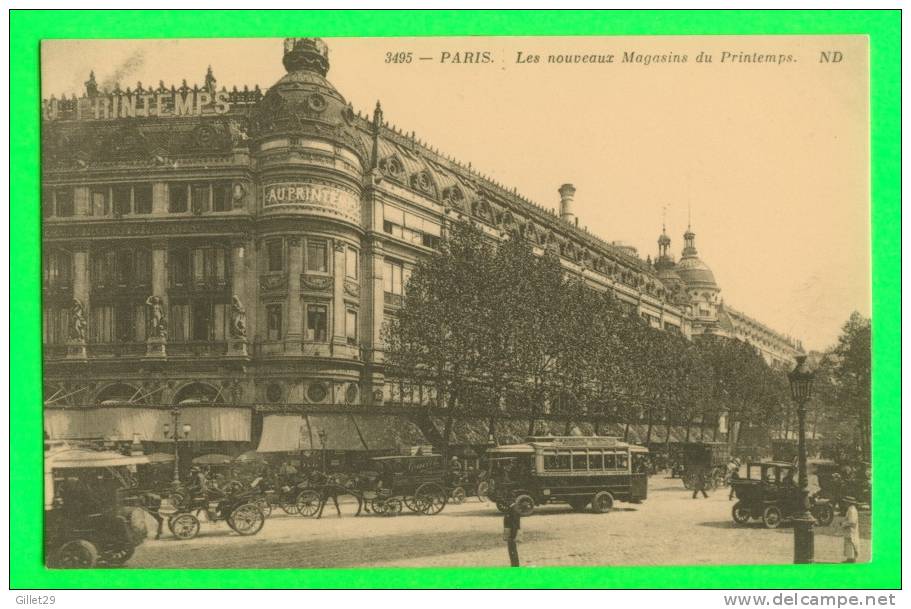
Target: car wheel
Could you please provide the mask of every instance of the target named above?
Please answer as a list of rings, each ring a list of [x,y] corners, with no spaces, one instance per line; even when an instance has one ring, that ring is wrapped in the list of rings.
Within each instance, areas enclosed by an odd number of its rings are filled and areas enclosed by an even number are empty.
[[[779,527],[782,521],[782,515],[780,509],[775,506],[769,506],[765,508],[762,518],[764,525],[769,529],[774,529]]]
[[[122,565],[133,556],[135,550],[135,546],[124,546],[122,548],[104,553],[103,558],[104,563],[110,566],[118,566]]]
[[[817,521],[820,526],[828,526],[834,521],[834,509],[829,503],[815,505],[812,512]]]
[[[607,513],[612,509],[614,501],[613,495],[606,491],[602,491],[594,495],[591,502],[594,511],[598,513]]]
[[[530,495],[524,494],[520,494],[515,499],[515,503],[520,516],[524,517],[529,516],[533,513],[535,505],[535,501]]]
[[[169,527],[176,538],[185,540],[192,539],[197,535],[200,529],[200,523],[197,517],[192,514],[186,513],[182,513],[171,518],[169,522]]]
[[[740,524],[745,524],[749,521],[751,517],[751,513],[749,509],[745,508],[740,502],[736,502],[732,509],[732,516],[735,523]]]
[[[502,513],[505,513],[509,511],[510,505],[510,504],[504,501],[496,501],[496,509]]]
[[[54,555],[50,565],[54,568],[92,568],[96,566],[98,561],[98,552],[94,544],[86,540],[80,539],[76,539],[68,542],[61,546]]]

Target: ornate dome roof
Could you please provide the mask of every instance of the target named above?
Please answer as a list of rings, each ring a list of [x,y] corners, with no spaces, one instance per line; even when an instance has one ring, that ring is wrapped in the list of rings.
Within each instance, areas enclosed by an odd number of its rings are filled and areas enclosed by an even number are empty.
[[[355,120],[353,109],[326,78],[329,67],[328,49],[323,41],[317,38],[285,38],[283,63],[288,72],[270,88],[251,112],[250,121],[251,135],[256,138],[282,134],[307,134],[339,140],[352,145],[359,142],[351,128]]]
[[[677,273],[686,284],[688,288],[710,289],[711,290],[720,291],[713,274],[709,267],[699,258],[694,242],[695,234],[688,228],[684,236],[685,246],[680,260],[676,266]]]

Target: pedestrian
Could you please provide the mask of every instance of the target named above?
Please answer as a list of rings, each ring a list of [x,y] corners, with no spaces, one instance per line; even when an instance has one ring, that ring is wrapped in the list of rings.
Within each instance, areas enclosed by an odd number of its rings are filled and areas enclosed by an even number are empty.
[[[693,499],[697,498],[699,492],[701,492],[704,498],[708,498],[705,488],[706,488],[705,472],[701,471],[696,474],[694,482],[694,489],[692,497]]]
[[[732,500],[735,494],[735,482],[740,480],[739,469],[740,471],[740,463],[739,459],[735,458],[731,462],[730,466],[729,481],[730,486],[729,501]]]
[[[845,563],[855,563],[859,552],[859,517],[856,505],[856,500],[852,497],[844,497],[842,501],[846,506],[844,518],[842,525],[844,540],[844,549]]]
[[[507,544],[507,546],[511,567],[520,567],[517,544],[520,534],[521,528],[521,515],[517,503],[513,502],[504,515],[503,524],[503,537]]]

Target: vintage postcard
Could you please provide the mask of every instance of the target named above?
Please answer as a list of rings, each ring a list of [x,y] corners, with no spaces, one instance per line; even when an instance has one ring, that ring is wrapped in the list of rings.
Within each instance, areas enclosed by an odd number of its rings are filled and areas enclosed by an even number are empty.
[[[869,56],[866,36],[534,37],[45,40],[41,47],[41,167],[45,562],[50,568],[123,567],[137,569],[685,565],[867,562],[871,557],[871,305]]]

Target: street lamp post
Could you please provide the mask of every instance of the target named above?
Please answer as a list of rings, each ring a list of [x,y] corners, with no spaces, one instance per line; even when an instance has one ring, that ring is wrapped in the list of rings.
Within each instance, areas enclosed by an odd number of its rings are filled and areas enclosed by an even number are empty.
[[[164,436],[174,442],[174,459],[173,482],[177,485],[180,481],[179,452],[179,442],[182,436],[184,440],[189,437],[191,430],[191,425],[188,423],[180,424],[180,418],[181,414],[179,406],[175,406],[170,413],[171,419],[171,423],[164,423]]]
[[[810,510],[810,502],[807,471],[806,424],[806,406],[811,397],[815,375],[808,364],[806,355],[796,357],[797,365],[788,375],[792,397],[797,406],[798,422],[798,480],[800,496],[800,511],[793,517],[794,539],[794,564],[805,564],[814,562],[814,535],[813,526],[815,521]]]

